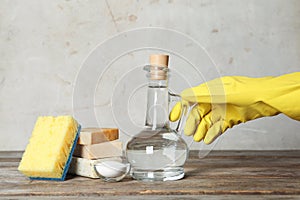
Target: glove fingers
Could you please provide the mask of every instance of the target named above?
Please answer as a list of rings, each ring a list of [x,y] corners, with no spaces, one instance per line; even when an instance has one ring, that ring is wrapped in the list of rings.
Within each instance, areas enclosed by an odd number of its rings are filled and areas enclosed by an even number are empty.
[[[196,131],[194,135],[194,141],[198,142],[200,141],[206,136],[207,132],[211,126],[212,124],[211,119],[210,121],[211,116],[211,112],[209,113],[203,118],[202,119],[198,126]]]
[[[174,122],[175,121],[176,121],[180,118],[182,110],[182,104],[181,102],[177,102],[173,108],[172,109],[169,116],[170,121]]]
[[[199,124],[200,120],[201,119],[198,111],[197,106],[195,106],[195,108],[194,106],[190,112],[185,125],[184,130],[185,135],[188,135],[189,136],[194,134],[198,124]]]
[[[222,130],[223,130],[222,125],[223,127],[223,121],[219,121],[217,122],[211,126],[207,132],[207,133],[204,138],[204,142],[205,144],[209,144],[213,142],[217,137],[223,133]]]
[[[214,104],[213,106],[212,104],[211,119],[212,123],[214,124],[222,119],[224,119],[226,115],[226,106],[228,105],[224,104]]]
[[[183,110],[186,111],[183,114],[186,115],[187,109],[188,105],[189,107],[189,102],[182,100],[181,102],[177,102],[173,107],[169,115],[169,118],[171,122],[174,122],[180,119],[181,118]]]
[[[199,111],[202,119],[198,126],[196,131],[194,135],[194,141],[198,142],[205,138],[208,132],[213,125],[221,119],[221,112],[220,112],[222,108],[221,106],[217,106],[215,105],[211,106],[211,104],[200,104],[198,108]]]
[[[200,114],[201,118],[205,118],[203,117],[208,114],[210,112],[212,107],[211,104],[198,104],[197,106],[199,114]]]

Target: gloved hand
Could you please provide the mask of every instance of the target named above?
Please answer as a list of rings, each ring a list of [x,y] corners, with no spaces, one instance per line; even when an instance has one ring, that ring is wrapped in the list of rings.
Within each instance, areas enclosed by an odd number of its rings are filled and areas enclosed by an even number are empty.
[[[186,135],[190,135],[194,134],[194,140],[198,142],[203,139],[206,144],[213,142],[217,137],[228,129],[240,123],[267,116],[273,116],[282,113],[295,120],[300,120],[300,72],[275,77],[251,78],[238,76],[224,77],[207,82],[193,88],[188,88],[181,93],[182,101],[177,103],[172,110],[170,114],[170,120],[175,121],[179,119],[182,111],[182,106],[186,106],[195,105],[190,112],[186,123],[184,131]]]

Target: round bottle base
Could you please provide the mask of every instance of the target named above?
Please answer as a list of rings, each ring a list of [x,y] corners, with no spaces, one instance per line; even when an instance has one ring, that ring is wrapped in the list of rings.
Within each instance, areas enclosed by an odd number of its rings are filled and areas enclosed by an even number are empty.
[[[170,181],[182,179],[184,176],[184,169],[181,167],[174,167],[170,168],[166,168],[161,170],[156,170],[150,171],[152,170],[146,170],[132,169],[131,174],[132,178],[143,181]]]

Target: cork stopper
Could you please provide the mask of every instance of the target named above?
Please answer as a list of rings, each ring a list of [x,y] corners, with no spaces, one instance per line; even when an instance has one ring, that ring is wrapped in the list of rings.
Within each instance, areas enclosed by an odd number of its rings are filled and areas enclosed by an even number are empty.
[[[169,56],[168,55],[164,55],[160,54],[162,55],[156,54],[158,55],[150,55],[150,65],[158,66],[163,67],[168,67]]]
[[[152,66],[150,70],[150,79],[155,80],[166,80],[167,78],[167,70],[164,70],[164,68],[168,68],[169,55],[150,55],[150,65]]]

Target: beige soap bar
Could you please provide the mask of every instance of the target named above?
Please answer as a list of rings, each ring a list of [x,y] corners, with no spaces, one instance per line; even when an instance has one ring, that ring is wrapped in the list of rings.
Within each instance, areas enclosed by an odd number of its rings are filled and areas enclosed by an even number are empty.
[[[99,177],[96,172],[94,168],[94,163],[98,161],[99,160],[90,160],[85,158],[73,157],[72,159],[68,173],[73,174],[80,175],[78,176],[83,176],[91,178],[99,178]]]
[[[101,143],[104,142],[116,140],[119,138],[119,132],[117,128],[83,128],[80,133],[79,139],[78,140],[78,144],[88,145]]]
[[[113,141],[109,142],[105,142],[97,144],[89,145],[83,145],[77,144],[74,152],[73,155],[79,157],[90,159],[96,159],[110,157],[118,156],[122,156],[122,142],[118,141]]]

